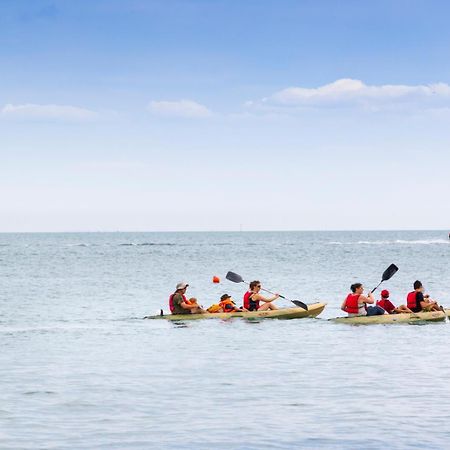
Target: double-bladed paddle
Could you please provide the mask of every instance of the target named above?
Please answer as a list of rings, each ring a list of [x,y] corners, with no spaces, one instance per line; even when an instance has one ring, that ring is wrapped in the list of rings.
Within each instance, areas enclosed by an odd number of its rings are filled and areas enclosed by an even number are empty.
[[[391,264],[384,272],[382,276],[382,278],[380,282],[376,287],[372,289],[371,293],[372,293],[380,286],[382,282],[389,280],[399,269],[398,268],[395,264]]]
[[[230,271],[226,274],[226,279],[236,283],[246,283],[240,275]],[[290,301],[296,305],[297,306],[306,310],[308,310],[308,306],[304,303],[298,300],[294,300],[286,299],[283,295],[279,295],[279,297]],[[263,288],[260,289],[268,293],[275,295],[273,292]]]

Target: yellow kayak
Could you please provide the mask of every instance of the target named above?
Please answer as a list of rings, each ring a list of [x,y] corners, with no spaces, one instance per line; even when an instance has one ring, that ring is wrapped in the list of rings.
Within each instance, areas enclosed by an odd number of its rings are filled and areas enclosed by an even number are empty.
[[[330,320],[337,323],[354,324],[352,325],[385,324],[406,323],[429,322],[434,322],[445,321],[446,317],[450,317],[450,309],[446,309],[445,312],[441,311],[422,312],[410,314],[395,314],[372,316],[339,317],[331,319]]]
[[[146,319],[163,319],[173,321],[178,321],[204,319],[228,319],[232,318],[255,319],[278,319],[285,320],[310,317],[317,317],[324,309],[327,303],[318,303],[320,302],[308,305],[308,312],[301,307],[286,308],[274,310],[245,312],[225,313],[188,314],[179,315],[167,314],[143,317]]]

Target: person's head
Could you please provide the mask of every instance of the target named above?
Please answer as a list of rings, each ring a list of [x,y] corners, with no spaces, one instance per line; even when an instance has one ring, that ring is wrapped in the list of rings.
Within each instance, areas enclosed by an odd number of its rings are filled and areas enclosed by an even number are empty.
[[[352,292],[352,293],[357,294],[362,294],[362,293],[364,289],[362,284],[360,283],[355,283],[351,285],[350,288]]]
[[[189,285],[187,283],[183,282],[179,282],[176,286],[176,292],[183,293],[185,293]]]
[[[384,299],[388,299],[390,294],[388,290],[382,290],[381,293],[381,297]]]
[[[220,299],[221,302],[228,300],[231,300],[231,296],[228,294],[223,294]]]
[[[414,290],[418,290],[423,291],[423,286],[421,282],[422,281],[416,280],[413,285]]]
[[[253,281],[249,284],[250,291],[259,292],[261,288],[261,282],[257,280]]]

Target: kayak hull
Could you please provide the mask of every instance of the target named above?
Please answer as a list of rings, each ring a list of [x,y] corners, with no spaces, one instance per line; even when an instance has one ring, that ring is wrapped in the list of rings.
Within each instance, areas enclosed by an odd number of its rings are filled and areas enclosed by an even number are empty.
[[[192,314],[176,315],[171,314],[165,315],[146,316],[145,319],[163,319],[171,321],[199,320],[202,319],[221,319],[240,318],[249,320],[256,319],[273,319],[286,320],[310,317],[317,317],[324,309],[327,303],[314,303],[309,305],[308,306],[308,311],[298,307],[273,310],[245,312],[225,313]]]
[[[339,317],[328,320],[339,323],[358,325],[381,324],[391,324],[404,323],[408,324],[422,322],[440,322],[445,321],[448,316],[450,316],[450,309],[446,309],[445,312],[441,311],[424,312],[409,314],[397,314],[374,316]]]

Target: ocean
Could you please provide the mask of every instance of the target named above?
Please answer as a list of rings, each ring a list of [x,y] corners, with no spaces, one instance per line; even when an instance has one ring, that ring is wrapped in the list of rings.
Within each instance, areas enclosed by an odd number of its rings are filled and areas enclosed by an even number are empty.
[[[0,449],[293,449],[396,449],[415,448],[442,449],[450,447],[450,324],[350,326],[326,320],[342,314],[339,307],[353,282],[360,281],[369,289],[377,285],[385,268],[395,262],[400,272],[381,286],[389,290],[394,304],[404,303],[415,279],[420,279],[431,297],[450,308],[450,243],[447,231],[339,231],[331,232],[65,233],[0,234]],[[224,292],[240,302],[247,286],[226,281],[225,275],[230,269],[249,281],[257,279],[268,289],[308,303],[320,300],[329,304],[317,319],[249,322],[237,319],[172,323],[141,318],[168,309],[167,300],[179,281],[189,282],[188,296],[195,296],[204,307],[216,302]],[[292,306],[288,301],[277,299],[278,306]],[[221,277],[221,284],[211,283],[214,275]]]

